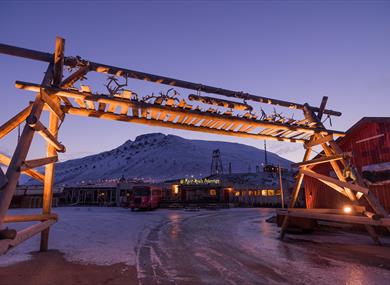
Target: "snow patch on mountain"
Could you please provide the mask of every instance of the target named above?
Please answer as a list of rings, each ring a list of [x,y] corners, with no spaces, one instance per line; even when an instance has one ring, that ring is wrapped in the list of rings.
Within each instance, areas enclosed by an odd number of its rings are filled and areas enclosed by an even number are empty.
[[[158,181],[194,176],[199,177],[210,175],[212,152],[216,149],[220,150],[225,174],[227,172],[229,163],[232,164],[232,173],[255,172],[257,166],[264,162],[264,151],[251,146],[236,143],[216,141],[190,140],[174,135],[166,135],[159,133],[140,135],[133,141],[129,140],[117,148],[94,155],[68,161],[57,164],[56,171],[55,183],[59,185],[66,184],[76,184],[82,182],[86,183],[104,179],[118,178],[123,176],[127,178],[139,178]],[[273,153],[268,152],[268,162],[275,164],[280,163],[284,168],[289,168],[291,162]]]

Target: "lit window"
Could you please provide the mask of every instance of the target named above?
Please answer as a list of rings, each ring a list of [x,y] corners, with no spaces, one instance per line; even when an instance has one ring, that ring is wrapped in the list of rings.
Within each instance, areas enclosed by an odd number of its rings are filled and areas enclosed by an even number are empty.
[[[216,190],[215,189],[211,189],[210,192],[211,197],[212,196],[216,196]]]
[[[254,195],[253,194],[253,191],[249,191],[248,194],[250,196]]]
[[[177,185],[172,185],[172,190],[174,194],[178,194],[179,192],[179,186]]]
[[[275,195],[275,191],[273,190],[269,190],[267,191],[268,193],[267,192],[268,196],[274,196]]]
[[[238,190],[236,193],[235,191],[235,196],[240,196],[240,192]]]
[[[267,196],[267,190],[262,190],[262,196]]]

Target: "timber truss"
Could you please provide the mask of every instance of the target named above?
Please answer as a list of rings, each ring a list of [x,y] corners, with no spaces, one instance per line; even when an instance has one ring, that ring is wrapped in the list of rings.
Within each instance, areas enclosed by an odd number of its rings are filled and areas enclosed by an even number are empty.
[[[0,153],[0,163],[8,167],[5,175],[0,167],[0,254],[5,252],[34,235],[41,233],[41,251],[47,250],[50,226],[56,222],[57,218],[51,211],[55,164],[58,152],[65,152],[66,148],[58,139],[58,131],[67,114],[127,122],[224,135],[299,143],[303,143],[306,150],[304,162],[299,164],[300,170],[290,206],[293,209],[304,175],[314,177],[346,196],[356,205],[363,195],[369,202],[375,213],[364,210],[353,216],[322,214],[319,218],[307,209],[303,214],[310,218],[329,219],[354,223],[359,219],[359,223],[364,224],[375,241],[379,242],[372,225],[390,225],[387,214],[359,176],[355,173],[355,180],[345,176],[343,170],[349,166],[348,154],[341,152],[333,138],[343,136],[343,132],[326,129],[321,120],[322,116],[341,116],[340,112],[326,109],[327,97],[324,97],[319,107],[273,99],[166,77],[88,61],[78,57],[64,57],[65,40],[57,37],[54,54],[0,44],[0,53],[46,62],[48,66],[41,84],[16,81],[17,88],[35,92],[35,99],[23,110],[0,127],[0,139],[24,122],[26,122],[12,158]],[[42,214],[37,215],[7,216],[7,212],[14,194],[21,173],[28,175],[44,184]],[[128,79],[147,81],[161,86],[168,85],[170,89],[157,95],[152,94],[140,96],[135,92],[125,88],[128,84]],[[88,85],[74,86],[81,80],[85,80],[89,72],[108,74],[106,89],[108,94],[93,92]],[[27,157],[34,135],[38,133],[47,141],[47,157],[28,161]],[[257,105],[273,105],[303,112],[303,119],[286,118],[275,111],[270,115]],[[337,179],[312,172],[311,167],[316,164],[330,162],[337,175]],[[5,223],[23,222],[35,221],[39,222],[18,232],[6,228]],[[318,145],[322,146],[326,156],[320,159],[309,160],[311,149]],[[300,212],[288,209],[281,232],[282,237],[288,224],[288,217]],[[49,123],[46,127],[41,116],[44,110],[49,112]],[[197,94],[188,94],[184,97],[174,88],[187,91],[192,90]],[[45,165],[44,175],[35,169]],[[69,75],[63,79],[66,68],[70,69]],[[218,98],[218,96],[230,97],[232,100]],[[124,79],[125,83],[120,83],[120,78]],[[202,92],[213,96],[203,96]]]

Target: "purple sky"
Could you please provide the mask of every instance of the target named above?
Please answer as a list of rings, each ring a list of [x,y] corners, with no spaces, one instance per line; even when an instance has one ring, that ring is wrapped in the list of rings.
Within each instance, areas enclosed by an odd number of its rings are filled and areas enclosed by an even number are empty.
[[[66,38],[66,55],[78,55],[90,60],[173,77],[279,99],[319,105],[323,95],[329,96],[328,107],[344,112],[342,117],[333,119],[333,129],[346,130],[363,116],[389,116],[390,70],[390,1],[335,1],[319,2],[293,1],[287,2],[223,1],[191,1],[185,4],[175,1],[154,1],[149,3],[117,1],[75,4],[76,1],[57,1],[55,5],[48,1],[0,1],[0,42],[33,49],[53,52],[55,35]],[[61,128],[60,139],[67,147],[67,153],[59,157],[63,160],[86,155],[114,148],[126,141],[144,133],[159,132],[179,135],[187,138],[238,142],[263,148],[263,141],[235,138],[116,122],[68,116]],[[33,97],[33,93],[14,89],[14,80],[21,80],[39,83],[46,67],[46,63],[0,55],[1,76],[0,87],[0,125],[21,110]],[[279,143],[269,142],[269,149],[291,160],[301,160],[303,152],[301,144]],[[15,146],[16,132],[0,141],[0,151],[11,154]],[[42,139],[36,138],[32,147],[31,157],[41,157],[44,153]],[[155,93],[163,90],[161,86],[156,86]]]

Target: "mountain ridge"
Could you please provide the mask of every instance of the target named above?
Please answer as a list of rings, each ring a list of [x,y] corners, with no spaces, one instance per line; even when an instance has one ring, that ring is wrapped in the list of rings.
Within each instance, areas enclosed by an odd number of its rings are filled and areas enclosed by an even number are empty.
[[[121,177],[142,179],[150,181],[159,181],[190,177],[202,177],[210,175],[212,155],[213,149],[220,149],[223,166],[226,174],[230,161],[233,173],[248,172],[255,172],[257,166],[264,162],[264,150],[258,149],[252,146],[236,143],[217,141],[193,140],[187,139],[174,135],[165,135],[161,133],[152,133],[138,136],[134,141],[128,140],[116,148],[96,154],[63,162],[58,163],[56,167],[55,185],[87,183],[103,179],[116,179]],[[268,162],[275,164],[280,163],[282,167],[290,168],[290,161],[268,151]],[[28,184],[34,183],[29,179]]]

